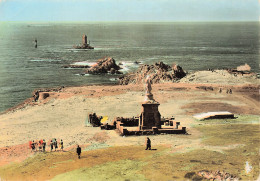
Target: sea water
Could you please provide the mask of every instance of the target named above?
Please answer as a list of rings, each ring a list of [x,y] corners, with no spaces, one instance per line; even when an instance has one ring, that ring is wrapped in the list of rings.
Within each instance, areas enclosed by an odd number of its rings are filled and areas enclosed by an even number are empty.
[[[259,63],[259,39],[258,35],[259,29],[259,22],[253,22],[197,23],[30,23],[0,23],[0,112],[17,104],[27,98],[32,97],[32,91],[39,88],[44,88],[62,86],[74,86],[96,84],[115,84],[117,76],[113,75],[94,75],[80,76],[85,71],[82,69],[67,69],[63,68],[64,65],[73,64],[93,64],[96,60],[106,56],[110,56],[114,58],[118,64],[120,61],[124,66],[123,72],[133,71],[139,67],[133,62],[137,61],[146,64],[151,64],[155,62],[162,61],[170,65],[176,63],[183,67],[184,70],[189,71],[204,70],[202,69],[232,68],[245,63],[251,66],[253,71],[258,71]],[[73,45],[80,45],[83,33],[87,35],[91,45],[96,48],[93,50],[77,50],[73,49]],[[38,46],[36,49],[33,42],[36,38],[38,42]]]

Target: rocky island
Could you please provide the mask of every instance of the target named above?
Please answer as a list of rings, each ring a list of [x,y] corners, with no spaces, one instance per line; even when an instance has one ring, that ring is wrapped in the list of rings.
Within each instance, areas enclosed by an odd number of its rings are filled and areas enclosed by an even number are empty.
[[[79,45],[74,46],[76,45],[72,46],[76,49],[94,49],[94,47],[90,46],[90,41],[88,44],[87,41],[87,36],[84,34],[82,37],[82,43],[83,44]]]
[[[98,59],[96,64],[92,65],[91,67],[86,69],[85,73],[90,74],[102,74],[106,73],[117,74],[123,74],[119,71],[121,68],[121,67],[117,65],[114,59],[115,58],[109,57],[105,57],[100,59]]]

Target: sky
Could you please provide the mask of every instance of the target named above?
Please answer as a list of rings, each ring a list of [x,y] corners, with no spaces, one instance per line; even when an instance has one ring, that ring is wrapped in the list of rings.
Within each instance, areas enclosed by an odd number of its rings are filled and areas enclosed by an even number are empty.
[[[260,0],[0,0],[0,21],[24,21],[35,22],[42,21],[46,22],[65,21],[87,22],[92,21],[109,21],[156,22],[193,21],[259,21],[259,14]]]

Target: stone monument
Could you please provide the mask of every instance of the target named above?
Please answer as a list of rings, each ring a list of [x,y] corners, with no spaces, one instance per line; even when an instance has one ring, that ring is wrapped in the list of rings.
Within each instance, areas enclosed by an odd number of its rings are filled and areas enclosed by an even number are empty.
[[[148,75],[145,81],[145,100],[142,104],[142,110],[141,115],[139,121],[139,128],[140,130],[155,129],[160,129],[161,127],[161,116],[159,112],[158,107],[160,105],[159,102],[155,101],[153,97],[153,95],[151,91],[152,90],[151,81],[149,76]]]

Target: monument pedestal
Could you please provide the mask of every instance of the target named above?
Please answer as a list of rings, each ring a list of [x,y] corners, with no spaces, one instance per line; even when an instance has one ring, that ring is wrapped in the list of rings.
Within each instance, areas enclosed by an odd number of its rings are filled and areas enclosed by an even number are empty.
[[[139,126],[140,130],[154,129],[152,128],[155,127],[159,129],[161,128],[161,116],[158,109],[159,103],[153,100],[151,100],[144,102],[142,105],[142,112],[139,121]]]

